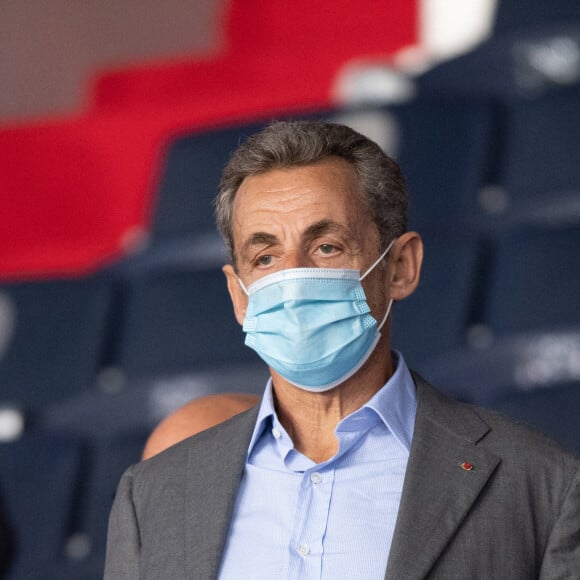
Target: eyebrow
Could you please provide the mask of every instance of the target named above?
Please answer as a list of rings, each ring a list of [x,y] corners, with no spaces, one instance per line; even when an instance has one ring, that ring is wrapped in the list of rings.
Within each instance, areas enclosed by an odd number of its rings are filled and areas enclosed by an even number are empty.
[[[333,233],[342,235],[346,239],[353,238],[348,229],[343,225],[332,220],[326,219],[312,224],[304,231],[304,237],[308,240],[313,240],[326,234]],[[240,251],[242,255],[246,254],[252,246],[272,246],[280,243],[279,238],[272,234],[265,232],[254,232],[243,244]]]
[[[267,246],[274,245],[279,243],[279,239],[275,235],[265,232],[255,232],[245,241],[240,251],[243,256],[252,246],[263,245]]]
[[[307,228],[304,234],[306,238],[313,239],[330,233],[339,234],[350,240],[352,236],[349,230],[343,225],[335,221],[326,219],[328,220],[322,220],[311,225]]]

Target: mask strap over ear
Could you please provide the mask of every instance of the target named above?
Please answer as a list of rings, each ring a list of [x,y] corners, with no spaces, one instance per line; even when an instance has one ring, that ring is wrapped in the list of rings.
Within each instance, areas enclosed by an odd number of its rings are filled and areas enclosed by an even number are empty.
[[[237,279],[237,280],[241,288],[246,295],[249,296],[248,290],[247,289],[242,281],[238,276]]]
[[[395,242],[397,238],[394,238],[389,244],[386,249],[379,257],[370,267],[360,278],[359,281],[363,281],[386,256],[392,247]]]

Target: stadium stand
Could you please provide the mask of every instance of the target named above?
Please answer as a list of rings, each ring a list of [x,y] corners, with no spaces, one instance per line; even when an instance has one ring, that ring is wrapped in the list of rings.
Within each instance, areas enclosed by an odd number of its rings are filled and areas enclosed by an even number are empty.
[[[394,308],[394,346],[401,349],[412,366],[456,397],[503,411],[532,423],[576,450],[580,450],[576,413],[580,383],[578,271],[580,175],[575,153],[580,150],[580,57],[578,2],[500,2],[494,36],[470,53],[439,65],[416,79],[417,94],[407,102],[347,105],[333,101],[332,84],[345,62],[388,62],[399,47],[415,42],[417,31],[404,23],[414,21],[415,3],[368,3],[368,8],[341,0],[329,7],[308,2],[231,2],[223,51],[200,60],[162,63],[98,73],[89,111],[71,119],[0,129],[0,183],[4,208],[0,215],[0,397],[3,409],[25,417],[0,443],[0,489],[18,549],[8,580],[101,578],[108,511],[121,471],[139,458],[144,441],[154,424],[192,398],[223,391],[260,392],[266,376],[234,320],[220,267],[226,257],[213,225],[211,201],[228,154],[239,141],[272,118],[321,117],[345,122],[369,134],[402,164],[411,191],[411,225],[423,234],[426,244],[424,274],[417,294]],[[0,435],[7,431],[0,412]]]

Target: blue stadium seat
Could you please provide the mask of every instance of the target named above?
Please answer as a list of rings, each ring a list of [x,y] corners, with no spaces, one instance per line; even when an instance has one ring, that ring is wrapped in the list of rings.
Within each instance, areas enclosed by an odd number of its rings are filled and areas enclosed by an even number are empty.
[[[580,429],[578,425],[578,411],[580,407],[580,380],[575,382],[554,384],[548,387],[531,391],[514,390],[499,397],[490,403],[493,408],[514,418],[534,426],[550,436],[580,456]]]
[[[496,34],[501,34],[511,30],[516,30],[532,26],[536,27],[554,23],[568,22],[572,20],[580,21],[580,4],[575,0],[551,0],[547,2],[543,0],[499,0],[496,13],[494,30]]]
[[[119,351],[112,357],[111,364],[120,369],[128,378],[178,375],[206,368],[222,368],[230,364],[256,361],[257,357],[253,351],[244,345],[244,336],[240,327],[235,319],[224,275],[219,267],[194,268],[190,270],[182,266],[165,265],[128,276],[125,282],[125,309],[120,329]]]
[[[492,128],[485,187],[475,191],[478,210],[476,226],[493,232],[527,223],[535,223],[580,221],[580,169],[573,153],[580,150],[580,68],[577,63],[580,52],[580,4],[574,0],[558,2],[500,2],[497,23],[507,17],[508,22],[516,13],[521,17],[521,27],[511,22],[502,33],[485,42],[467,54],[442,63],[420,76],[417,82],[419,93],[424,98],[447,96],[447,98],[486,99],[493,103]]]
[[[16,556],[7,578],[11,580],[30,580],[46,578],[46,569],[64,559],[64,548],[69,531],[82,464],[82,447],[79,440],[66,437],[44,430],[29,430],[19,440],[0,443],[0,486],[7,514],[14,532]]]
[[[494,334],[504,334],[580,324],[580,269],[578,265],[578,249],[580,245],[580,226],[571,226],[566,228],[542,229],[527,229],[507,234],[498,240],[488,283],[488,301],[484,310],[483,321]]]
[[[474,350],[467,348],[455,350],[440,356],[426,364],[424,370],[427,377],[453,397],[478,405],[495,409],[537,427],[553,438],[580,454],[580,423],[577,418],[580,400],[580,326],[565,328],[553,328],[535,332],[516,333],[495,338],[487,348]]]
[[[505,33],[492,37],[469,52],[458,57],[445,61],[430,69],[416,79],[420,95],[477,98],[492,98],[502,102],[537,98],[554,91],[578,84],[577,56],[580,45],[580,17],[557,21],[547,21],[540,25],[509,29]]]
[[[154,211],[152,235],[155,241],[175,237],[185,237],[206,231],[214,231],[213,200],[216,194],[222,171],[232,151],[248,136],[264,127],[264,123],[241,123],[236,126],[185,135],[175,140],[168,149],[163,170],[163,175]]]
[[[97,371],[111,297],[111,284],[105,276],[96,275],[86,278],[46,281],[4,283],[0,285],[0,299],[4,316],[0,316],[0,402],[35,411],[47,403],[63,398],[91,385]]]
[[[507,103],[498,108],[495,175],[491,175],[492,183],[500,188],[503,198],[503,207],[493,217],[509,226],[529,223],[580,222],[580,167],[575,153],[580,152],[580,69],[577,84],[564,90],[551,91],[539,98]]]
[[[492,127],[492,107],[486,100],[474,101],[459,99],[437,98],[418,98],[408,103],[384,108],[385,113],[390,114],[397,121],[400,145],[392,154],[400,165],[407,180],[410,199],[409,216],[412,227],[422,228],[438,226],[465,229],[474,218],[476,206],[477,194],[485,182]]]

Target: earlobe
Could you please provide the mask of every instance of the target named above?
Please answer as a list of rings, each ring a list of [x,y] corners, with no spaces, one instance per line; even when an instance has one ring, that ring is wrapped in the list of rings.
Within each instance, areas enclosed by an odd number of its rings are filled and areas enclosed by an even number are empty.
[[[407,232],[399,237],[391,250],[390,287],[390,296],[393,300],[398,301],[405,299],[413,293],[419,284],[423,255],[423,244],[420,235],[415,232]]]
[[[222,270],[226,276],[227,286],[233,306],[236,319],[241,326],[244,320],[248,302],[247,297],[240,286],[238,277],[232,265],[228,263],[228,265],[223,266]]]

